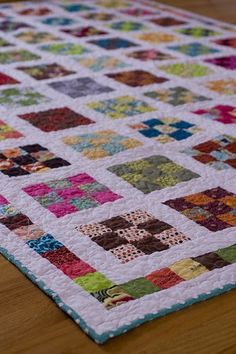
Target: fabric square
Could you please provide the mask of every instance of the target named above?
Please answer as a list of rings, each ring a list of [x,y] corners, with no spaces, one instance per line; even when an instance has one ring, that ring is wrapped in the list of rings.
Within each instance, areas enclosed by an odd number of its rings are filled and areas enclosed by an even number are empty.
[[[159,291],[159,288],[157,287],[151,282],[147,279],[143,278],[136,278],[138,279],[130,280],[129,282],[118,285],[124,290],[125,293],[129,294],[132,298],[137,299],[149,294]]]
[[[68,4],[62,5],[63,9],[67,10],[66,11],[74,13],[74,12],[89,11],[93,10],[94,8],[83,4],[71,3],[73,4]]]
[[[94,102],[88,104],[88,107],[103,114],[108,115],[110,118],[115,119],[124,118],[128,116],[132,116],[145,113],[154,111],[155,109],[145,102],[140,100],[138,100],[130,96],[122,96],[115,98],[102,101]]]
[[[211,271],[217,268],[221,268],[230,264],[230,263],[226,261],[220,257],[215,253],[214,252],[210,252],[205,254],[204,255],[192,258],[195,261],[201,264]]]
[[[130,16],[139,17],[153,15],[158,13],[158,11],[152,11],[148,9],[138,8],[135,7],[133,8],[134,7],[122,10],[120,11],[123,13]]]
[[[54,16],[56,17],[50,17],[46,18],[43,20],[42,21],[43,24],[53,26],[66,26],[75,24],[75,21],[70,18],[64,17],[58,17]]]
[[[114,283],[107,278],[102,274],[98,272],[91,272],[93,273],[89,273],[83,276],[81,276],[75,279],[74,280],[75,283],[80,286],[86,291],[90,293],[100,291],[104,289],[108,288],[116,284],[114,284]]]
[[[200,77],[212,74],[214,72],[206,66],[201,65],[194,63],[176,63],[174,64],[173,64],[161,66],[159,68],[164,71],[168,73],[168,74],[175,75],[185,78],[189,78]]]
[[[230,56],[226,56],[209,59],[205,59],[205,62],[207,62],[211,64],[213,64],[217,66],[223,67],[224,69],[235,70],[236,68],[236,55],[232,55]]]
[[[231,37],[233,38],[227,38],[215,40],[214,43],[218,44],[219,45],[235,48],[236,48],[236,37]]]
[[[112,286],[112,287],[105,289],[100,290],[102,291],[92,292],[91,295],[93,296],[100,302],[104,305],[107,310],[111,309],[121,304],[123,304],[133,299],[129,294],[125,293],[123,289],[118,286]]]
[[[39,59],[41,58],[39,56],[34,54],[27,50],[21,49],[23,50],[18,49],[20,50],[14,50],[3,52],[0,53],[0,64],[9,64],[17,62],[22,62],[29,61]]]
[[[56,156],[47,149],[38,144],[21,146],[0,151],[0,171],[4,174],[10,177],[27,174],[42,172],[46,171],[50,169],[57,168],[70,165],[68,162]]]
[[[162,17],[158,18],[154,18],[150,20],[153,23],[159,26],[168,27],[182,25],[186,24],[186,22],[172,17]]]
[[[94,72],[98,72],[107,69],[105,70],[110,70],[128,67],[130,65],[114,57],[108,56],[100,56],[95,58],[91,57],[84,57],[80,59],[75,59],[80,65],[84,67],[89,69]]]
[[[179,277],[184,279],[185,280],[189,280],[193,279],[206,272],[208,272],[208,270],[205,266],[198,262],[190,258],[186,258],[181,260],[174,263],[169,267],[171,271],[175,272]]]
[[[0,212],[2,213],[0,221],[1,223],[2,224],[11,231],[12,231],[19,228],[23,226],[28,226],[32,224],[31,220],[25,215],[19,212],[15,209],[11,210],[11,207],[8,203],[8,207],[4,208],[5,209]]]
[[[0,47],[2,48],[3,47],[4,48],[10,46],[12,46],[12,44],[5,40],[6,39],[0,38]]]
[[[31,224],[29,225],[24,225],[14,229],[14,233],[19,237],[24,240],[32,240],[40,238],[46,233],[36,225],[35,224]]]
[[[52,109],[45,111],[28,113],[28,114],[19,115],[19,117],[29,122],[29,123],[45,132],[49,132],[76,127],[82,125],[86,125],[94,123],[91,119],[85,117],[80,114],[73,111],[67,107],[60,108]]]
[[[181,282],[185,280],[184,279],[168,268],[165,268],[158,270],[151,273],[147,276],[146,275],[146,279],[153,283],[155,286],[161,290],[167,289],[171,287],[176,285]]]
[[[109,251],[117,258],[123,262],[127,262],[144,255],[162,251],[177,244],[180,244],[190,239],[179,232],[170,225],[155,218],[153,215],[149,214],[145,211],[139,209],[134,211],[123,214],[98,223],[79,225],[76,229],[84,235],[88,237],[99,246],[103,248],[105,251]],[[171,231],[167,234],[163,234],[168,231]]]
[[[39,80],[52,79],[50,78],[63,77],[75,73],[74,71],[68,70],[62,66],[56,63],[52,63],[54,64],[42,64],[29,67],[18,67],[17,69],[22,71],[34,78],[34,79]]]
[[[220,135],[213,139],[184,150],[181,151],[191,156],[196,160],[204,164],[206,164],[218,170],[230,169],[231,168],[236,168],[236,139],[228,135]]]
[[[221,95],[236,95],[236,80],[232,79],[221,79],[219,80],[213,80],[206,83],[205,85],[208,89],[216,92],[220,94]]]
[[[104,49],[109,50],[113,50],[123,48],[127,48],[135,46],[138,46],[138,44],[137,44],[125,39],[117,37],[112,38],[102,39],[89,41],[89,43],[96,45]]]
[[[182,53],[191,57],[198,57],[196,56],[211,54],[219,52],[219,50],[218,49],[209,47],[198,42],[193,42],[191,43],[186,44],[171,46],[169,46],[168,49],[174,50],[178,52]]]
[[[133,129],[137,131],[147,138],[151,138],[161,143],[167,143],[176,141],[180,141],[186,139],[190,137],[196,133],[202,130],[195,125],[175,118],[169,117],[171,118],[164,118],[160,119],[152,118],[148,120],[140,122],[140,123],[128,125]]]
[[[78,258],[70,262],[61,264],[59,267],[60,270],[71,279],[75,279],[78,277],[84,276],[85,275],[97,271],[86,263],[81,260],[81,259]]]
[[[168,81],[168,79],[163,77],[158,77],[146,71],[140,70],[134,70],[132,71],[127,71],[111,74],[107,74],[108,77],[124,84],[132,87],[136,87],[149,85],[157,83],[158,84]]]
[[[114,19],[116,17],[115,14],[108,13],[102,12],[89,12],[91,13],[86,13],[82,15],[83,18],[88,20],[103,21],[110,21]]]
[[[15,79],[3,73],[0,73],[0,86],[5,85],[16,84],[20,82]]]
[[[98,83],[92,79],[88,77],[83,77],[85,78],[78,78],[70,80],[65,81],[61,81],[53,82],[48,85],[57,91],[58,91],[73,98],[84,97],[82,96],[92,95],[96,95],[104,93],[112,92],[114,90],[113,89],[107,86],[102,85]]]
[[[31,240],[27,241],[27,245],[31,248],[37,253],[41,255],[49,251],[53,251],[61,248],[64,245],[57,240],[51,235],[50,234],[46,234],[39,238],[34,240]]]
[[[85,27],[76,27],[76,28],[61,30],[64,32],[78,38],[85,37],[96,36],[101,35],[105,35],[108,33],[102,30],[96,29],[95,27],[91,26],[87,26]]]
[[[15,37],[20,40],[29,44],[36,44],[45,43],[53,41],[57,41],[61,39],[60,38],[55,36],[52,34],[48,32],[45,32],[25,31],[16,35]]]
[[[128,53],[126,53],[126,56],[132,58],[142,61],[158,61],[174,59],[174,57],[166,53],[162,52],[158,50],[152,49],[148,49],[146,50],[141,50],[135,51]]]
[[[86,53],[90,53],[91,51],[83,46],[79,44],[71,43],[52,43],[54,44],[49,44],[41,46],[40,49],[47,52],[57,55],[62,55],[77,56],[82,55]]]
[[[18,22],[10,20],[5,20],[0,22],[0,30],[4,32],[12,32],[22,28],[30,28],[33,27],[27,24],[22,22]]]
[[[23,137],[23,135],[19,132],[14,129],[3,121],[1,119],[0,122],[0,141],[2,141],[8,139],[13,139]]]
[[[145,41],[150,43],[153,44],[169,43],[173,42],[177,40],[177,38],[175,35],[163,32],[145,32],[136,36],[137,39]]]
[[[175,163],[166,157],[158,155],[154,155],[143,159],[109,167],[108,170],[124,180],[145,194],[151,193],[151,192],[172,186],[182,182],[188,181],[194,178],[198,178],[199,175]]]
[[[178,29],[177,28],[176,32],[189,36],[196,38],[207,37],[215,36],[220,34],[220,33],[215,31],[208,28],[206,28],[195,26],[197,27],[190,27]]]
[[[72,147],[76,151],[82,153],[86,157],[90,159],[96,159],[114,155],[120,152],[137,147],[142,145],[142,143],[135,139],[124,136],[117,134],[113,131],[109,130],[104,130],[93,133],[75,136],[67,137],[63,138],[63,142]]]
[[[63,179],[50,181],[44,184],[36,184],[23,188],[23,190],[37,201],[42,206],[47,209],[57,217],[59,218],[68,214],[98,206],[108,202],[113,202],[123,197],[114,193],[105,186],[99,183],[85,173],[81,173],[77,175]]]
[[[224,124],[232,124],[236,122],[236,107],[228,105],[217,105],[207,109],[201,109],[191,112],[197,114],[205,118],[220,122]]]
[[[236,261],[236,245],[232,245],[232,246],[227,247],[219,250],[215,252],[218,256],[222,258],[225,262],[231,263],[235,263]]]
[[[216,232],[236,225],[236,218],[235,205],[236,197],[234,194],[227,191],[222,188],[219,187],[211,189],[205,191],[180,198],[165,201],[164,204],[178,211],[185,216],[191,220],[213,232]],[[228,199],[231,202],[227,203]]]
[[[202,101],[210,100],[211,99],[202,95],[195,94],[195,93],[183,87],[179,86],[166,89],[152,91],[144,93],[145,96],[155,99],[159,100],[162,102],[170,104],[174,106],[182,105],[184,104],[197,102]]]
[[[136,248],[133,244],[127,243],[128,244],[123,244],[110,250],[113,255],[119,260],[123,263],[126,263],[133,260],[138,257],[146,255],[142,251]]]
[[[19,11],[18,13],[21,15],[28,16],[43,16],[47,15],[51,13],[51,11],[50,9],[46,7],[32,8],[28,7],[30,8],[24,8],[24,9]]]
[[[33,88],[29,87],[23,87],[19,88],[10,88],[2,90],[0,90],[0,103],[3,106],[11,108],[25,107],[49,102],[50,100],[49,98],[34,90]]]
[[[119,22],[115,22],[108,25],[108,27],[113,29],[125,32],[129,32],[141,30],[146,28],[146,26],[139,22],[127,21],[117,21]]]

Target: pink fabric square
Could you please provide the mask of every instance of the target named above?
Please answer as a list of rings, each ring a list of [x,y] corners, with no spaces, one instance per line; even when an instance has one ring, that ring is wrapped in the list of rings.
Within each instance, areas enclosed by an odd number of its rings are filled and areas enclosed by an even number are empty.
[[[79,198],[85,196],[85,193],[78,188],[74,187],[73,187],[62,190],[57,190],[57,195],[65,199],[65,200],[69,200],[73,198]]]
[[[9,203],[6,198],[4,198],[1,194],[0,196],[0,205],[4,205],[9,204]]]
[[[107,202],[111,202],[116,200],[122,198],[120,195],[116,194],[109,190],[105,190],[107,191],[102,191],[91,194],[91,197],[101,204],[103,204]]]
[[[88,273],[92,273],[96,271],[94,268],[93,268],[88,264],[79,259],[78,259],[69,263],[65,263],[60,266],[59,269],[65,274],[72,279],[74,279],[78,277],[86,275]]]
[[[96,182],[95,179],[90,176],[89,175],[85,173],[81,173],[81,174],[76,175],[68,178],[68,180],[74,184],[78,185],[79,184],[85,184],[89,183]]]
[[[51,192],[53,190],[45,184],[43,183],[39,183],[41,184],[33,185],[23,188],[23,189],[26,193],[33,197],[43,196]]]
[[[65,201],[65,202],[50,205],[47,209],[51,211],[56,217],[61,217],[78,211],[78,209],[72,205],[71,205]]]

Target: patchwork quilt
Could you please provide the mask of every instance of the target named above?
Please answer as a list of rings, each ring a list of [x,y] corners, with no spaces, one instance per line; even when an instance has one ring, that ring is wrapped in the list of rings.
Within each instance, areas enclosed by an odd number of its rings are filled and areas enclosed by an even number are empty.
[[[2,4],[0,8],[0,252],[40,288],[90,336],[99,344],[145,322],[234,288],[236,283],[236,66],[236,27],[178,10],[153,1],[139,0],[57,0]]]

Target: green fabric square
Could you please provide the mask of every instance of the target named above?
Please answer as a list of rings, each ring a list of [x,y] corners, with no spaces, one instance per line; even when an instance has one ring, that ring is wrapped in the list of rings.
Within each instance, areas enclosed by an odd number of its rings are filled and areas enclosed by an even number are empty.
[[[138,278],[125,283],[120,285],[120,289],[121,288],[127,293],[133,297],[137,299],[149,294],[159,291],[160,289],[154,285],[149,281],[144,278]]]
[[[74,279],[74,282],[79,285],[86,291],[90,293],[95,292],[111,287],[115,284],[104,276],[104,275],[98,272],[92,272],[94,273],[89,273],[84,276]]]
[[[225,248],[219,250],[215,252],[218,255],[223,259],[228,262],[231,263],[236,263],[236,245],[232,245],[232,246]]]

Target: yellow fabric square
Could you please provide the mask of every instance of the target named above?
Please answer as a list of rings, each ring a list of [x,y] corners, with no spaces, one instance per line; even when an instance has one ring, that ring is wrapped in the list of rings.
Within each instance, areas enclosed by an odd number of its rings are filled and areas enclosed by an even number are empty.
[[[208,269],[206,267],[195,261],[190,258],[186,258],[186,259],[181,260],[174,263],[169,267],[170,269],[183,279],[188,280],[192,279],[208,271]]]

